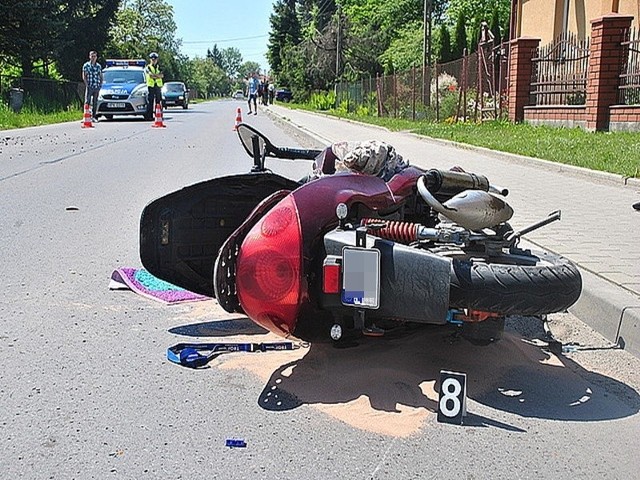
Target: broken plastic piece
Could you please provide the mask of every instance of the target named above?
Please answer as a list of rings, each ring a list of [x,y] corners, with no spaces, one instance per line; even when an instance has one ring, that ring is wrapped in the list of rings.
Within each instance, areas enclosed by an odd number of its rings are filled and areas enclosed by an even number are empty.
[[[245,448],[247,445],[245,441],[240,439],[227,439],[226,442],[226,446],[232,448]]]

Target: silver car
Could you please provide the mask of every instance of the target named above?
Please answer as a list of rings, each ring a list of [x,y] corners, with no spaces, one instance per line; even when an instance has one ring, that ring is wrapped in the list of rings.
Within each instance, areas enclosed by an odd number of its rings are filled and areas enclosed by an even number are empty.
[[[98,97],[97,114],[112,120],[114,115],[142,115],[150,121],[146,114],[147,106],[147,96],[148,90],[144,70],[145,60],[107,60],[107,66],[103,71],[104,81]]]

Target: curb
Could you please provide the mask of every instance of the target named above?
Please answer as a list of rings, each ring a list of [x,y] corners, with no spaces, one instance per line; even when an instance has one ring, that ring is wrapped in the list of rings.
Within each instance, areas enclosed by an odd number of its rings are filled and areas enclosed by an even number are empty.
[[[640,359],[640,298],[600,277],[580,268],[583,280],[583,291],[578,301],[568,311],[593,328],[613,343],[632,354]]]

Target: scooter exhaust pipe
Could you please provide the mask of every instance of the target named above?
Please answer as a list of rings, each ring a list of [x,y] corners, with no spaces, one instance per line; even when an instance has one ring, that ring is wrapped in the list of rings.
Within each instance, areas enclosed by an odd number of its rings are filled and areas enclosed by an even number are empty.
[[[490,184],[488,179],[485,176],[472,173],[449,170],[431,169],[425,173],[426,186],[429,190],[438,197],[451,197],[465,190],[478,190],[487,191],[504,196],[508,196],[508,189],[495,186]]]

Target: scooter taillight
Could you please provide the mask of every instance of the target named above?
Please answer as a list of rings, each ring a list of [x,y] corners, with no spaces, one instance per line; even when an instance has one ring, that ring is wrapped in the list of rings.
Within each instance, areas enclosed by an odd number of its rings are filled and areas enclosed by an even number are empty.
[[[293,198],[290,194],[280,202],[251,229],[242,243],[238,257],[236,282],[238,299],[245,313],[254,321],[272,332],[286,336],[292,333],[296,324],[300,301],[303,294],[302,269],[302,236],[297,208]]]

